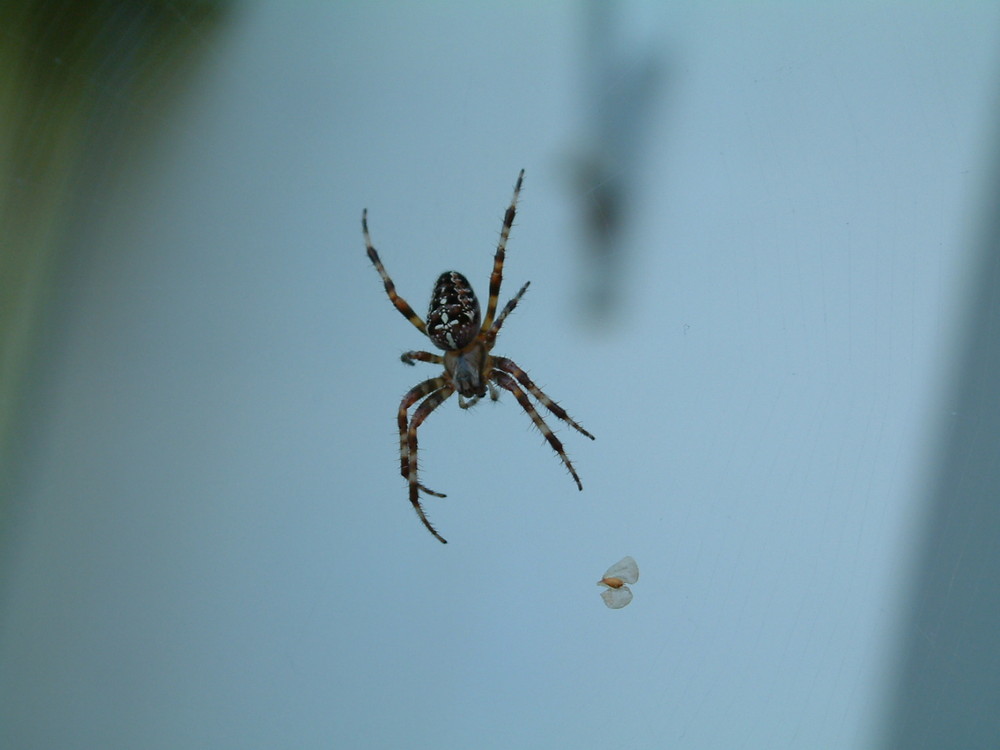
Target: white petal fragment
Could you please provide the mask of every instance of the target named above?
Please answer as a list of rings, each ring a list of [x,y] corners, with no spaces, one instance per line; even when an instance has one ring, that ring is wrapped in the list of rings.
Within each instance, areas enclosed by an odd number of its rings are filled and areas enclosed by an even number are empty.
[[[624,585],[618,588],[608,588],[601,592],[601,596],[606,606],[612,609],[619,609],[630,603],[633,597],[632,593],[628,587]]]
[[[639,576],[638,566],[632,557],[627,556],[613,565],[605,572],[604,577],[596,584],[606,588],[600,593],[604,602],[609,608],[619,609],[630,603],[633,597],[632,592],[626,584],[635,583]]]

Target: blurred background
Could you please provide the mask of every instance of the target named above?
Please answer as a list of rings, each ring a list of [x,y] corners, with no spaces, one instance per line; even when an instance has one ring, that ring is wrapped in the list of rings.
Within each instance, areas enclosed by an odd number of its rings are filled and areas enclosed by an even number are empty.
[[[7,2],[0,11],[0,661],[0,747],[209,748],[994,748],[1000,745],[1000,402],[998,390],[1000,6],[993,3],[757,2],[341,3],[71,2]],[[465,411],[449,400],[421,428],[422,481],[449,496],[424,501],[447,545],[434,541],[412,511],[399,473],[396,412],[402,394],[439,368],[401,365],[399,353],[430,344],[392,308],[363,248],[361,209],[396,288],[423,315],[437,274],[456,268],[485,296],[502,217],[519,169],[527,174],[508,250],[502,304],[528,279],[533,285],[505,326],[494,351],[515,360],[597,438],[594,443],[551,419],[585,483],[582,494],[510,394]],[[626,553],[642,571],[627,609],[606,610],[594,582]]]

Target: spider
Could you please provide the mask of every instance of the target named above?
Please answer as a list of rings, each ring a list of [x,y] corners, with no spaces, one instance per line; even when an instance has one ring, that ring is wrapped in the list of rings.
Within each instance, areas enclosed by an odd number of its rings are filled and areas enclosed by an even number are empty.
[[[420,503],[419,492],[438,497],[446,495],[429,489],[417,480],[417,430],[427,417],[456,391],[459,407],[467,410],[488,393],[494,402],[499,398],[498,386],[512,393],[568,469],[580,490],[582,484],[561,443],[540,415],[524,391],[530,393],[555,416],[592,440],[593,436],[569,416],[567,412],[535,385],[524,371],[510,359],[490,354],[501,326],[526,292],[530,282],[526,282],[495,318],[502,277],[506,245],[516,212],[516,205],[524,174],[523,168],[517,178],[511,202],[506,211],[490,279],[488,303],[485,318],[481,319],[479,302],[466,277],[455,270],[440,274],[433,289],[426,324],[397,292],[372,243],[367,224],[367,208],[362,213],[362,228],[368,256],[382,279],[389,299],[404,317],[442,351],[443,355],[422,351],[408,351],[401,355],[402,362],[412,366],[418,361],[444,366],[442,373],[415,386],[404,395],[398,409],[401,473],[408,483],[409,498],[420,519],[433,536],[443,543],[447,542],[432,526]],[[408,419],[407,411],[418,402],[418,406]]]

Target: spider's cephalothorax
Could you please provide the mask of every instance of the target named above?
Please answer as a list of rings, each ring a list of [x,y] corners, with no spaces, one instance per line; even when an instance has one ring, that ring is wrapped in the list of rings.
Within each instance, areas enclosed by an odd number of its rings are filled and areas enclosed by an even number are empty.
[[[427,336],[445,355],[410,350],[401,356],[402,362],[412,365],[419,361],[442,365],[444,369],[441,375],[424,381],[410,390],[402,399],[397,415],[400,438],[401,475],[408,481],[410,500],[423,523],[436,538],[445,543],[430,523],[420,503],[419,492],[439,497],[445,496],[427,488],[417,480],[417,428],[443,402],[457,391],[460,408],[469,408],[488,392],[494,401],[500,396],[497,387],[510,391],[560,457],[581,491],[582,484],[561,443],[537,411],[525,391],[533,396],[555,416],[589,438],[595,438],[570,417],[567,412],[536,386],[522,369],[511,360],[490,354],[501,326],[525,293],[530,282],[526,283],[495,318],[501,284],[506,245],[516,212],[516,205],[524,174],[522,169],[516,183],[512,200],[506,212],[490,278],[489,297],[485,318],[481,322],[479,302],[466,277],[455,271],[442,273],[434,286],[426,324],[397,292],[371,241],[367,225],[367,210],[363,211],[362,226],[368,256],[380,275],[391,302],[415,327]],[[407,412],[418,401],[418,405],[409,419]]]

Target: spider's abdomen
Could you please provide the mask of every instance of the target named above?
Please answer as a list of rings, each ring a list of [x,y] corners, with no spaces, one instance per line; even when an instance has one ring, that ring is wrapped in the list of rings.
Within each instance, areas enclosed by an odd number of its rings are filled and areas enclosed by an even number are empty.
[[[465,276],[455,271],[442,273],[436,283],[433,291],[426,323],[427,335],[438,348],[447,351],[461,349],[473,341],[479,332],[481,321],[480,307],[475,294]]]

